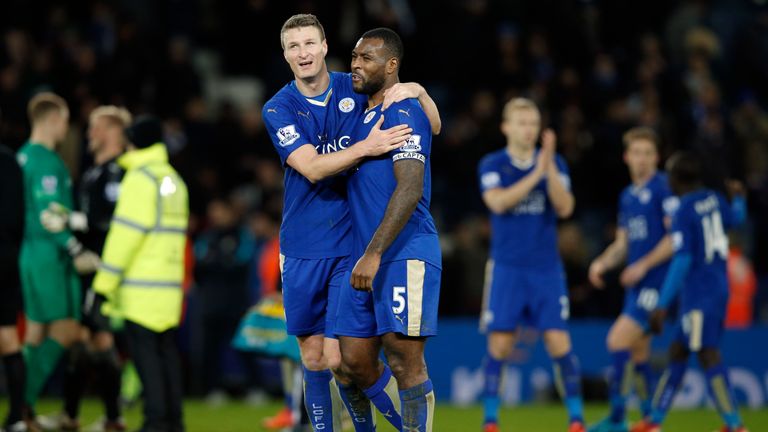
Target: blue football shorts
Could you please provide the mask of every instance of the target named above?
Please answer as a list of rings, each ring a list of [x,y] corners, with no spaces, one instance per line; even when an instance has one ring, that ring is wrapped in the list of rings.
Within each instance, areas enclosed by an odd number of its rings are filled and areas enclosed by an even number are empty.
[[[287,329],[288,334],[299,336],[307,336],[319,334],[323,334],[327,337],[334,337],[334,328],[338,303],[338,297],[344,275],[349,273],[349,256],[320,259],[307,259],[288,257],[280,255],[280,264]]]
[[[363,337],[371,337],[391,333],[399,333],[406,336],[419,337],[433,336],[437,334],[438,301],[440,292],[441,268],[423,261],[414,259],[388,262],[381,265],[374,280],[372,292],[356,290],[350,285],[350,274],[346,276],[339,300],[339,311],[336,324],[336,334],[340,336]]]
[[[719,347],[724,327],[724,321],[726,313],[727,302],[727,298],[720,302],[707,302],[704,304],[693,305],[686,307],[681,306],[681,311],[677,329],[675,335],[675,340],[683,344],[692,352],[697,352],[704,348],[715,348]]]
[[[481,332],[505,331],[503,332],[515,331],[521,325],[530,326],[542,331],[559,329],[566,330],[569,316],[569,299],[567,293],[565,273],[560,265],[552,266],[539,269],[510,265],[489,260],[486,266],[485,284],[480,325]]]

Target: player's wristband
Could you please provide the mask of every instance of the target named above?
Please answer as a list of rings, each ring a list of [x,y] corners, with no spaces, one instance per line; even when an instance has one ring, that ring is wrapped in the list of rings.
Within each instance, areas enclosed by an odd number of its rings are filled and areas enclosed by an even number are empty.
[[[70,256],[74,258],[84,251],[84,246],[74,237],[70,237],[66,244],[66,249]]]

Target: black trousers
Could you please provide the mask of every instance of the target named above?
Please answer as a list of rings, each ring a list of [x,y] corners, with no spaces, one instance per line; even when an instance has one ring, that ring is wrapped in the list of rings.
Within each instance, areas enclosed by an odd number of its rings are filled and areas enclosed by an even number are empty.
[[[142,383],[144,403],[143,409],[144,417],[142,432],[183,432],[182,405],[183,390],[179,356],[175,343],[176,329],[173,328],[161,333],[155,332],[131,321],[125,320],[125,333],[131,355]]]

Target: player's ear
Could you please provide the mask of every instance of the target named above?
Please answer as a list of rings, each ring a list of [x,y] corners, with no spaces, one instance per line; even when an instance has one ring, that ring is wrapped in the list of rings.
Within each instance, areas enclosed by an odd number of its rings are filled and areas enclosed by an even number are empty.
[[[397,58],[393,57],[392,56],[387,63],[387,72],[388,74],[397,73],[398,68],[399,66],[399,62]]]
[[[322,50],[324,58],[326,56],[328,52],[328,48],[327,41],[328,40],[324,39],[322,41]]]
[[[507,136],[509,129],[508,123],[506,120],[502,119],[502,121],[499,125],[499,128],[501,132],[504,136]]]

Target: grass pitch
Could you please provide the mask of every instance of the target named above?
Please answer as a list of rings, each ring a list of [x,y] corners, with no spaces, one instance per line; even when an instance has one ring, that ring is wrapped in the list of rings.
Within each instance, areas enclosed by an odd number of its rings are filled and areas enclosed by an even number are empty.
[[[261,425],[262,419],[271,415],[280,408],[280,404],[275,402],[257,407],[253,407],[240,402],[231,402],[218,407],[212,407],[199,400],[185,400],[185,417],[187,432],[256,432],[267,431]],[[500,421],[501,430],[505,432],[523,431],[528,432],[562,432],[567,430],[565,409],[559,405],[527,405],[519,407],[502,409]],[[481,431],[482,409],[478,406],[462,408],[441,404],[436,409],[434,424],[434,432],[477,432]],[[705,432],[719,430],[721,423],[715,410],[700,409],[683,411],[675,410],[670,413],[664,429],[665,432]],[[768,431],[768,410],[750,410],[743,409],[742,414],[746,424],[752,432]],[[89,399],[84,402],[81,412],[81,424],[86,426],[100,417],[104,411],[96,400]],[[586,417],[589,422],[597,421],[607,413],[607,405],[587,405],[586,410]],[[141,416],[140,407],[136,406],[124,412],[130,431],[139,428]],[[37,408],[38,413],[47,414],[61,410],[61,402],[49,399],[40,402]],[[378,430],[383,432],[395,431],[391,426],[380,418],[378,422]],[[637,412],[630,412],[630,418],[634,421],[637,417]]]

